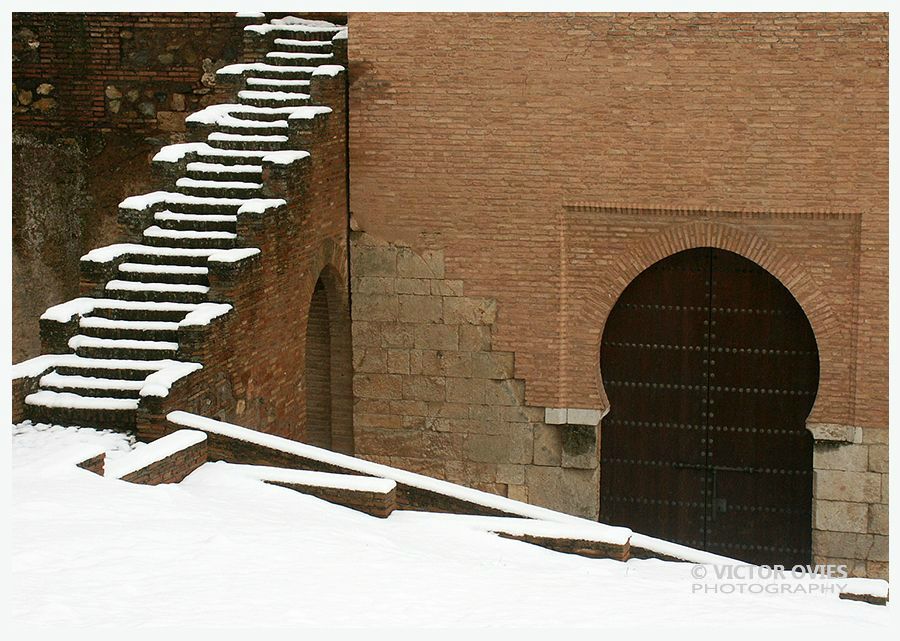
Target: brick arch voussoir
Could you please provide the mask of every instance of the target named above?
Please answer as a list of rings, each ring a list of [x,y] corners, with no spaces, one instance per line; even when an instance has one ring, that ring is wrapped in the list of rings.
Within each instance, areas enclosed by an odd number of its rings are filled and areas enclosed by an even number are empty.
[[[657,262],[680,251],[702,247],[712,247],[733,252],[755,262],[777,278],[792,294],[805,313],[812,327],[820,352],[835,338],[840,329],[835,316],[822,289],[799,261],[760,235],[727,224],[710,221],[700,221],[674,226],[649,238],[634,243],[616,258],[602,288],[598,287],[583,300],[581,312],[578,316],[582,328],[591,333],[590,344],[594,347],[593,362],[597,364],[597,382],[602,409],[609,408],[609,401],[603,383],[600,356],[601,339],[609,313],[627,286],[642,272]],[[821,398],[817,398],[811,414],[815,414]]]

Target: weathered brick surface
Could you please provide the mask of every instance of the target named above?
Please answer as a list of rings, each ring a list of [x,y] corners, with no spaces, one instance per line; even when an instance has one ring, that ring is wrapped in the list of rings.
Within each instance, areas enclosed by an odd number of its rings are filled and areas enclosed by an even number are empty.
[[[740,252],[763,265],[792,290],[812,320],[821,352],[822,382],[811,420],[878,427],[886,426],[887,21],[885,14],[690,14],[544,15],[388,14],[352,14],[350,56],[356,61],[351,86],[352,209],[359,228],[379,237],[445,253],[448,278],[464,281],[468,296],[496,298],[500,313],[493,335],[494,347],[516,354],[516,376],[526,382],[526,401],[534,406],[604,408],[606,400],[598,372],[600,334],[608,312],[620,292],[640,270],[677,249],[708,244]]]
[[[146,399],[138,413],[139,434],[148,440],[160,436],[166,412],[181,409],[297,440],[318,439],[318,443],[349,454],[353,451],[350,326],[348,295],[345,126],[345,73],[332,77],[315,77],[311,89],[313,103],[332,107],[333,112],[319,118],[298,144],[312,154],[303,168],[263,175],[269,196],[287,199],[287,207],[265,216],[242,215],[237,226],[241,246],[260,247],[261,255],[245,264],[210,270],[210,298],[232,303],[235,310],[213,326],[194,333],[179,333],[179,358],[203,363],[205,367],[177,384],[166,399]],[[327,378],[322,371],[306,381],[307,333],[311,305],[315,316],[310,338],[314,355],[322,356],[325,330],[329,333],[330,362]],[[310,407],[314,434],[308,434],[307,398],[310,393],[316,403],[328,404],[329,435],[323,425],[325,405]]]
[[[881,529],[886,498],[887,355],[887,21],[885,14],[742,14],[490,15],[381,13],[350,16],[351,91],[351,203],[356,227],[373,238],[444,257],[444,283],[431,291],[472,298],[445,303],[440,323],[434,324],[423,301],[418,326],[404,326],[399,296],[425,294],[424,287],[400,278],[400,257],[367,248],[354,249],[353,290],[371,289],[379,316],[354,316],[355,347],[409,350],[409,371],[447,377],[443,359],[415,353],[474,349],[514,356],[513,380],[525,389],[498,390],[471,378],[473,362],[455,362],[457,379],[447,379],[444,401],[425,401],[431,414],[453,413],[445,424],[425,416],[427,428],[414,427],[409,407],[396,408],[394,396],[357,401],[357,416],[379,415],[378,423],[360,427],[362,454],[424,469],[538,502],[572,511],[591,502],[584,489],[599,480],[582,456],[564,452],[558,427],[532,423],[533,444],[523,486],[499,483],[496,466],[519,451],[508,437],[485,438],[486,412],[473,421],[472,406],[607,409],[599,350],[605,319],[620,293],[645,268],[676,251],[701,246],[721,247],[750,258],[775,275],[795,296],[814,326],[820,357],[820,383],[808,424],[824,437],[817,453],[816,533],[843,532],[848,541]],[[882,574],[887,566],[868,552],[844,556],[858,573]],[[389,370],[370,360],[366,375],[375,381],[385,372],[402,376],[407,358],[394,355]],[[831,449],[829,431],[855,436],[864,427],[865,444]],[[437,425],[464,441],[435,445]],[[420,261],[404,260],[410,276],[426,277]],[[819,558],[840,558],[822,543]],[[475,299],[496,301],[494,308],[478,308]],[[479,314],[493,325],[451,325],[477,321]],[[443,465],[431,452],[452,458]],[[567,463],[586,467],[565,473]],[[378,328],[389,328],[379,344]]]
[[[81,468],[101,476],[104,476],[105,462],[105,453],[103,452],[86,459],[77,464],[77,467]]]
[[[207,442],[204,440],[199,442],[152,463],[142,468],[121,477],[121,480],[133,483],[149,485],[155,485],[167,483],[178,483],[207,461]]]
[[[211,461],[223,461],[242,464],[262,465],[292,469],[344,474],[358,475],[358,472],[336,465],[324,463],[285,451],[213,433],[207,433],[208,457]],[[398,482],[395,491],[397,509],[479,515],[484,516],[511,516],[505,512],[436,492],[407,485]],[[163,431],[167,433],[179,428],[167,423]]]
[[[530,535],[517,535],[501,532],[497,532],[501,537],[528,543],[559,552],[594,558],[608,558],[626,562],[630,556],[630,547],[629,542],[622,544],[615,544],[571,538],[558,538]],[[651,558],[660,558],[657,554]]]
[[[396,509],[396,490],[392,489],[388,492],[379,492],[342,488],[335,488],[304,484],[282,482],[269,480],[264,482],[288,488],[333,503],[361,511],[379,518],[387,518]]]

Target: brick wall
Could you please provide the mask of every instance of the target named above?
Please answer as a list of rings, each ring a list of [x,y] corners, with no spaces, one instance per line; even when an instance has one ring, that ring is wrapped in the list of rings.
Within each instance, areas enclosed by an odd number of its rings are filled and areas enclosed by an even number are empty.
[[[307,441],[307,396],[312,393],[312,403],[328,402],[324,394],[330,396],[330,444],[335,451],[353,452],[347,238],[345,72],[333,77],[315,76],[311,84],[312,104],[331,106],[332,113],[318,116],[307,131],[294,131],[296,148],[310,151],[310,157],[299,167],[271,168],[263,175],[268,197],[285,198],[287,207],[261,215],[241,214],[237,229],[240,246],[259,247],[262,253],[249,260],[210,269],[210,299],[232,303],[235,310],[209,327],[179,331],[179,359],[204,363],[204,368],[179,381],[164,400],[145,398],[137,417],[140,437],[153,440],[162,434],[165,414],[178,408],[301,441]],[[304,383],[307,357],[307,334],[309,315],[317,282],[321,287],[317,305],[322,306],[322,294],[327,302],[330,355],[329,391]],[[82,283],[89,292],[106,278],[99,274]],[[312,337],[321,339],[322,318]]]
[[[58,128],[65,127],[118,128],[133,131],[184,131],[183,119],[190,112],[214,102],[215,69],[239,59],[242,54],[242,28],[246,22],[229,13],[18,13],[13,15],[13,43],[14,123],[19,126]]]
[[[207,461],[207,444],[205,439],[197,443],[182,449],[121,477],[121,480],[133,483],[148,485],[155,485],[169,483],[178,483],[200,466]]]
[[[514,369],[505,375],[518,386],[535,436],[542,408],[591,409],[598,418],[609,406],[602,382],[600,339],[608,313],[624,288],[645,268],[678,250],[708,245],[736,252],[762,265],[795,294],[815,330],[822,366],[818,394],[808,424],[817,440],[814,533],[817,560],[836,562],[853,558],[854,573],[883,574],[884,492],[874,488],[887,477],[879,447],[887,438],[887,18],[885,14],[351,14],[350,60],[351,212],[355,226],[373,241],[407,246],[422,257],[443,256],[443,279],[464,289],[466,297],[494,301],[490,351],[512,357]],[[508,460],[519,451],[507,435],[490,455],[475,454],[473,432],[455,438],[414,422],[395,361],[355,354],[359,453],[423,466],[423,472],[452,475],[453,465],[466,460],[460,480],[499,492],[518,492],[522,477],[504,475],[523,464],[527,500],[540,503],[527,476],[528,464]],[[365,287],[380,287],[381,267],[353,257],[354,347],[392,348],[390,336],[414,336],[435,321],[436,306],[407,319],[407,335],[391,330],[375,345],[362,315],[404,311],[398,299],[413,292],[393,292],[397,302],[378,301],[375,311],[356,305]],[[860,476],[836,479],[820,452],[830,447],[861,448],[849,463]],[[586,475],[559,493],[585,497],[598,480]],[[372,395],[400,395],[368,410]],[[864,433],[869,444],[828,434]],[[470,416],[455,415],[451,420],[461,432]],[[503,410],[494,400],[483,411]],[[537,462],[536,436],[530,466]]]
[[[815,412],[821,421],[885,427],[886,423],[887,20],[882,14],[481,15],[383,14],[351,15],[351,211],[361,229],[388,240],[403,239],[419,249],[444,249],[449,277],[463,280],[470,295],[497,297],[499,311],[494,345],[516,354],[516,376],[525,380],[528,403],[542,406],[603,408],[606,401],[597,371],[600,332],[607,312],[629,279],[657,258],[659,244],[696,245],[719,237],[696,228],[697,220],[744,234],[744,247],[763,243],[774,252],[765,265],[790,286],[803,278],[815,292],[798,292],[809,308],[827,302],[834,325],[822,334],[823,391]]]

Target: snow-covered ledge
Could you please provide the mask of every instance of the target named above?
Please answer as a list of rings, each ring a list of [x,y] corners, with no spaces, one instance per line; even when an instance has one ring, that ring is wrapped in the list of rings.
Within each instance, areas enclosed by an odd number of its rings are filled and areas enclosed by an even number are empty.
[[[207,455],[206,444],[207,437],[204,432],[192,430],[179,430],[148,444],[143,445],[120,457],[106,466],[104,475],[109,478],[150,485],[179,482],[198,467],[206,462]]]

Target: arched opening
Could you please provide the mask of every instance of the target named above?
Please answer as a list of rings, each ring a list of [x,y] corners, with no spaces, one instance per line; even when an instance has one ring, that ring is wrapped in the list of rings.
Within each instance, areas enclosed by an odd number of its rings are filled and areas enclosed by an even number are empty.
[[[332,448],[332,396],[331,392],[332,354],[329,306],[327,292],[323,282],[320,277],[316,283],[310,305],[307,325],[305,365],[306,397],[306,427],[304,441],[312,445],[325,448]]]
[[[601,437],[601,520],[694,547],[756,563],[807,564],[811,558],[812,438],[804,425],[815,399],[819,376],[818,350],[810,322],[793,296],[774,276],[752,261],[728,251],[706,247],[679,252],[653,264],[628,285],[608,316],[601,343],[601,370],[611,412],[603,419]]]

